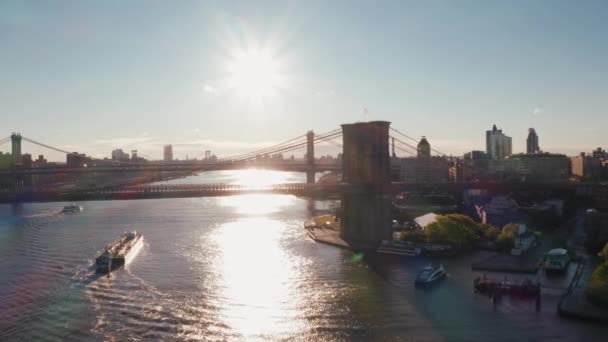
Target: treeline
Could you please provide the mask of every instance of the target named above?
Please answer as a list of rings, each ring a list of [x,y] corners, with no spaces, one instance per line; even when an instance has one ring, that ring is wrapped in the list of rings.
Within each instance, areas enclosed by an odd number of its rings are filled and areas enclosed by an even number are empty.
[[[500,229],[492,225],[476,222],[468,216],[460,214],[449,214],[445,215],[438,215],[435,222],[428,225],[422,230],[406,231],[401,234],[401,240],[420,243],[447,244],[459,249],[469,249],[479,244],[489,244],[498,249],[503,250],[509,250],[513,247],[515,236],[518,230],[518,225],[514,224],[509,224]]]

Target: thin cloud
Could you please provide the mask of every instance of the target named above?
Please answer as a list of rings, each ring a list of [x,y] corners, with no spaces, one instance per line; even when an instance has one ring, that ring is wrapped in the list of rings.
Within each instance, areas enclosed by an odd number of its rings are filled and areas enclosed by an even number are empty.
[[[213,86],[209,84],[205,84],[203,88],[203,89],[205,92],[213,95],[217,95],[218,94],[218,90]]]
[[[153,139],[148,136],[139,136],[137,137],[124,137],[105,139],[99,139],[94,141],[95,144],[106,145],[116,146],[125,145],[129,145],[141,143],[148,143]]]
[[[533,109],[532,114],[535,116],[537,116],[544,112],[544,109],[540,107],[537,107]]]

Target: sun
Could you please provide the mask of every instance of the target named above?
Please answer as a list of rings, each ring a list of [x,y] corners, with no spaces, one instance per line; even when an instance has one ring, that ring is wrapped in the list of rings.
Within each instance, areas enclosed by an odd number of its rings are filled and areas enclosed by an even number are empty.
[[[283,77],[281,73],[281,61],[275,56],[270,49],[258,48],[252,48],[247,50],[242,50],[232,56],[228,64],[229,82],[231,88],[235,88],[241,96],[254,101],[260,101],[266,98],[276,95],[277,90],[283,86]]]

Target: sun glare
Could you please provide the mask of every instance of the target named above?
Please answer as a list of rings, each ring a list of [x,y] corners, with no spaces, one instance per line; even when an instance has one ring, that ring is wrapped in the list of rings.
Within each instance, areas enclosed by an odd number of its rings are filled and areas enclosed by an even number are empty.
[[[283,79],[280,72],[280,63],[276,56],[273,55],[269,49],[249,49],[251,50],[241,51],[232,58],[228,64],[228,69],[230,76],[230,86],[237,89],[240,95],[254,101],[259,101],[275,95],[276,91],[282,86]]]

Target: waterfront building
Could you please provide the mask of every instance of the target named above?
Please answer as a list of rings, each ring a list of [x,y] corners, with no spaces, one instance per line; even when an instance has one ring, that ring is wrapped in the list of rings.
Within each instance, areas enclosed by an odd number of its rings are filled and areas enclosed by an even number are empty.
[[[172,145],[168,144],[170,145],[164,145],[163,150],[163,159],[165,162],[169,162],[173,161],[173,152]]]
[[[493,159],[500,159],[511,155],[512,151],[512,138],[504,134],[503,134],[502,130],[497,129],[497,125],[493,125],[492,130],[486,131],[486,153]]]
[[[536,133],[534,128],[529,128],[529,132],[526,143],[527,143],[527,154],[535,154],[540,153],[539,143],[539,139],[537,134]]]
[[[594,253],[599,252],[608,241],[608,210],[589,209],[585,211],[584,224],[586,235],[586,243],[588,248]]]
[[[526,252],[530,248],[531,248],[536,240],[536,235],[533,233],[527,230],[527,226],[524,224],[518,224],[518,230],[515,235],[514,240],[514,246],[511,251],[511,255],[520,255]]]
[[[413,222],[417,228],[423,230],[429,225],[432,223],[436,222],[436,220],[437,214],[433,213],[427,213],[427,214],[414,218]]]

